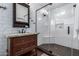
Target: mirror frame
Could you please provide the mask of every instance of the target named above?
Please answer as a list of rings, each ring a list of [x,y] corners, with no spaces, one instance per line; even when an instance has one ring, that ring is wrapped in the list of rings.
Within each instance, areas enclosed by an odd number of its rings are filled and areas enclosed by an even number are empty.
[[[13,3],[13,27],[26,27],[26,25],[28,29],[29,28],[30,20],[30,6],[28,4],[22,3]],[[28,13],[27,11],[28,15],[28,23],[26,22],[16,21],[16,11],[17,13],[16,9],[16,7],[17,9],[16,4],[22,5],[24,7],[28,8]]]

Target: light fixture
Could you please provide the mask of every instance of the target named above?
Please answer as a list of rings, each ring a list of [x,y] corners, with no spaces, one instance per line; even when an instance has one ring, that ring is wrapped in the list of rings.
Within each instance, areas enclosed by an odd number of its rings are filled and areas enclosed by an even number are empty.
[[[48,15],[48,11],[44,9],[42,9],[41,11],[40,9],[40,13],[43,15]]]

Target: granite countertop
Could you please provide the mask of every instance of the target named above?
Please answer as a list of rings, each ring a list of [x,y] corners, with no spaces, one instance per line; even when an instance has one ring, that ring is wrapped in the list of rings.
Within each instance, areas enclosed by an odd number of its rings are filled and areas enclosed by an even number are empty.
[[[6,37],[8,38],[12,37],[16,37],[28,35],[38,34],[40,33],[16,33],[14,34],[7,34]]]

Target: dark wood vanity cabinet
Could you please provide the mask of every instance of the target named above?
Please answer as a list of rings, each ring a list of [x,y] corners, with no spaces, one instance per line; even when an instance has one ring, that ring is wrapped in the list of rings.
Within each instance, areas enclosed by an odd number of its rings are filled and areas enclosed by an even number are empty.
[[[9,37],[8,42],[8,55],[13,56],[32,56],[37,55],[36,49],[37,45],[37,34],[32,34],[34,35],[29,35],[19,36],[13,37]]]

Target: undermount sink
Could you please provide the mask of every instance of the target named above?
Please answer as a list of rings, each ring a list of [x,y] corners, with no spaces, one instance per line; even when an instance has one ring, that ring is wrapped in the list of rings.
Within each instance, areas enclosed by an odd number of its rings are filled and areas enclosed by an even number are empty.
[[[25,33],[20,33],[10,34],[6,35],[9,37],[13,37],[22,36],[28,35],[39,34],[37,33],[33,33],[27,32]]]

